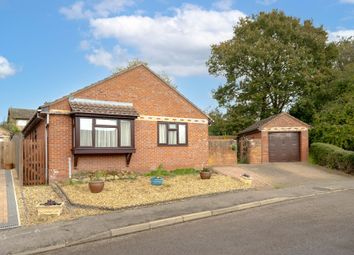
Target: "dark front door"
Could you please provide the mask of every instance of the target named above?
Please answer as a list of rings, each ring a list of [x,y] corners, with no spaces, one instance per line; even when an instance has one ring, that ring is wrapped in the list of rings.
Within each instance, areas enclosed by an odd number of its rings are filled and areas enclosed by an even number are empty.
[[[300,161],[300,154],[299,133],[297,132],[280,132],[276,133],[269,133],[269,162],[283,162]]]

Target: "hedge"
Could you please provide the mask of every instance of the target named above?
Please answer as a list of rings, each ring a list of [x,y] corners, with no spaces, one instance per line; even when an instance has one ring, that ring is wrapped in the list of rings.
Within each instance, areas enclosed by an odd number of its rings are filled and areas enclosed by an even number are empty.
[[[354,151],[349,151],[333,145],[324,143],[312,143],[310,149],[310,154],[314,162],[319,165],[334,169],[338,169],[347,173],[354,174]]]

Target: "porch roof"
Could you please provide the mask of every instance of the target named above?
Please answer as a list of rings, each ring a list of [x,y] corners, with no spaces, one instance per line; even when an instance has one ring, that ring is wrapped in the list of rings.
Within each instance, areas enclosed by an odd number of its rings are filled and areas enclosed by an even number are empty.
[[[86,113],[93,114],[108,115],[127,116],[131,116],[135,117],[139,116],[138,112],[134,108],[132,103],[120,102],[110,101],[96,100],[90,99],[74,98],[70,98],[69,103],[73,113]]]

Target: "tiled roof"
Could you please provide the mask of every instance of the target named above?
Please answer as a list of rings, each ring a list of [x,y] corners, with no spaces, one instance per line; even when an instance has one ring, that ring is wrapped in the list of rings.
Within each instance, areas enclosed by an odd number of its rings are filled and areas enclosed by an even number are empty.
[[[289,114],[285,112],[281,112],[281,113],[273,115],[269,117],[258,121],[253,124],[245,129],[239,132],[238,135],[249,133],[255,131],[260,131],[263,126],[267,124],[267,123],[280,116],[283,115],[289,116],[289,117],[294,119],[298,122],[308,127],[312,127],[311,126],[294,117]]]
[[[273,115],[269,117],[258,121],[253,124],[245,129],[239,132],[238,135],[243,134],[259,130],[262,126],[270,121],[276,117],[282,113],[274,115]]]
[[[24,119],[29,120],[36,112],[36,110],[30,109],[13,108],[9,108],[9,118],[13,120],[20,119]]]
[[[159,79],[167,86],[171,89],[181,97],[187,102],[204,115],[210,120],[212,119],[203,111],[199,108],[182,94],[174,87],[164,81],[160,76],[150,69],[147,65],[143,64],[139,64],[135,66],[133,66],[113,74],[110,76],[106,78],[87,86],[71,93],[70,94],[60,98],[51,102],[45,102],[43,106],[41,107],[45,107],[65,99],[76,96],[79,93],[86,90],[101,84],[104,82],[128,72],[133,70],[139,67],[143,67],[153,74],[153,75]]]
[[[69,101],[73,113],[87,113],[107,115],[127,116],[131,116],[138,117],[138,112],[134,109],[133,104],[129,103],[116,102],[110,101],[105,101],[88,99],[74,98],[70,98]]]

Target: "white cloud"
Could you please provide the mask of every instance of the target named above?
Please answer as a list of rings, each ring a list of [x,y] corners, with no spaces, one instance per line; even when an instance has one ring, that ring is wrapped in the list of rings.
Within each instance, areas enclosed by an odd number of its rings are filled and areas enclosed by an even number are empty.
[[[2,79],[15,74],[16,72],[15,68],[14,67],[5,57],[1,56],[0,57],[0,79]]]
[[[97,0],[89,3],[92,3],[88,5],[83,1],[78,1],[68,7],[64,7],[60,8],[59,12],[69,19],[86,19],[102,17],[108,17],[113,14],[116,14],[125,9],[125,7],[130,6],[134,4],[134,0]]]
[[[328,33],[328,40],[332,42],[333,41],[338,41],[344,38],[354,37],[354,30],[339,30],[337,31],[331,32],[330,30]]]
[[[117,45],[118,46],[115,46],[111,52],[109,52],[102,48],[93,49],[92,52],[86,55],[87,60],[92,64],[99,66],[102,66],[112,71],[116,68],[120,66],[124,66],[128,63],[129,59],[129,58],[128,54],[126,50]]]
[[[148,62],[150,66],[158,71],[163,71],[171,75],[184,76],[188,75],[203,74],[207,72],[205,63],[210,53],[210,45],[232,38],[233,32],[233,27],[241,17],[245,17],[245,14],[237,10],[218,11],[214,10],[206,10],[193,5],[185,5],[180,8],[175,9],[174,16],[165,16],[157,15],[153,17],[137,15],[121,16],[106,18],[91,19],[90,23],[95,40],[116,39],[116,47],[111,52],[103,49],[95,50],[87,57],[91,63],[109,68],[123,61],[116,61],[117,56],[122,57],[122,51],[125,59],[127,56],[127,50],[122,50],[123,47],[133,49],[136,53],[134,58],[138,58]]]
[[[83,50],[89,50],[91,47],[91,45],[89,41],[87,40],[82,40],[80,43],[80,49]]]
[[[228,10],[232,9],[233,1],[234,0],[220,0],[218,1],[217,1],[212,4],[213,8],[220,10]]]
[[[96,16],[101,17],[107,17],[111,14],[113,14],[122,11],[126,6],[130,6],[134,4],[135,3],[131,0],[100,0],[102,1],[93,6],[94,11]]]
[[[91,16],[91,12],[87,11],[84,10],[84,2],[80,1],[75,3],[69,7],[63,7],[59,9],[60,13],[64,15],[66,18],[71,19],[80,19],[87,18]]]

